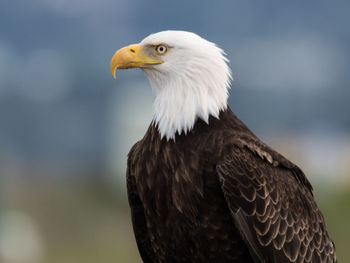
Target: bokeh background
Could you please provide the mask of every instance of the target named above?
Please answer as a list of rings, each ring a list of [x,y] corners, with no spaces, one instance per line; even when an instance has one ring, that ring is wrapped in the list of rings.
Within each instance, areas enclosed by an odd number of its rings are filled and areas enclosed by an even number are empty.
[[[167,29],[181,29],[195,32],[216,43],[226,51],[234,75],[229,103],[238,116],[262,139],[303,168],[314,186],[316,199],[324,213],[329,231],[335,242],[340,262],[350,262],[350,120],[350,2],[321,0],[301,1],[261,1],[257,0],[211,1],[61,0],[5,0],[0,2],[0,263],[51,263],[140,262],[131,227],[125,187],[126,156],[131,145],[141,138],[152,118],[152,94],[147,80],[141,70],[117,72],[117,80],[113,81],[109,68],[109,62],[116,49],[131,43],[138,42],[151,33]]]

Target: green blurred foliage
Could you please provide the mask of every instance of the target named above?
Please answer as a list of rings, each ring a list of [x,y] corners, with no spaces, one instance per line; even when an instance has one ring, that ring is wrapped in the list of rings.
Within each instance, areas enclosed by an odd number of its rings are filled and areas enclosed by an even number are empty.
[[[319,191],[322,189],[315,189],[316,199],[319,196],[318,204],[324,215],[326,222],[328,231],[334,242],[336,247],[338,262],[350,262],[350,229],[349,225],[350,219],[350,191],[349,187],[339,191],[334,191],[329,193],[323,194],[323,191]]]
[[[22,211],[36,220],[44,243],[45,251],[42,262],[59,263],[70,263],[123,262],[128,263],[141,262],[133,235],[126,195],[124,190],[112,188],[97,184],[88,186],[61,186],[49,187],[45,185],[27,187],[26,185],[18,189],[8,209]],[[315,190],[317,202],[324,214],[329,232],[336,245],[339,262],[350,262],[349,246],[350,229],[348,225],[350,221],[350,193],[348,189],[336,192],[327,192],[317,186]]]

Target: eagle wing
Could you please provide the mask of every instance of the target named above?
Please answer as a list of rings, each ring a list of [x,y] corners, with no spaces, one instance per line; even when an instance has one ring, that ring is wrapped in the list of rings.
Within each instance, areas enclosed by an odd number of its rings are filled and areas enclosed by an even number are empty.
[[[126,179],[127,177],[127,190],[129,203],[131,211],[132,225],[133,225],[134,233],[138,248],[139,252],[144,263],[152,263],[156,262],[155,257],[149,238],[147,231],[146,219],[145,218],[143,205],[137,192],[135,178],[132,174],[130,169],[133,149],[129,154],[127,172]]]
[[[236,226],[240,232],[256,262],[336,262],[335,247],[327,232],[323,217],[314,200],[311,186],[300,169],[274,151],[252,143],[245,145],[235,146],[222,163],[217,166],[217,170],[222,190]]]

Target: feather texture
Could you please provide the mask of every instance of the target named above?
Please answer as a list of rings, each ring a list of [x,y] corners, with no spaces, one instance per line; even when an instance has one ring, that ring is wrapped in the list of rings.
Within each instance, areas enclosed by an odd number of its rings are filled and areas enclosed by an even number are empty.
[[[135,235],[143,262],[269,262],[304,262],[327,263],[336,262],[335,248],[327,232],[323,217],[312,196],[312,187],[300,169],[291,162],[260,141],[229,109],[220,112],[219,119],[210,116],[208,123],[199,119],[187,135],[175,134],[175,141],[162,139],[156,126],[151,124],[144,138],[133,146],[129,154],[127,178],[128,192]]]

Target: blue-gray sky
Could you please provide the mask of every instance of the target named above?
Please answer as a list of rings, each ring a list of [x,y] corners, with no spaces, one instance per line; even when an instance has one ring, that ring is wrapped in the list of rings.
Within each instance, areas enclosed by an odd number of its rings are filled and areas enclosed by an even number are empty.
[[[90,171],[96,169],[103,172],[107,163],[120,167],[125,157],[129,144],[141,136],[152,116],[152,95],[146,77],[138,70],[119,73],[116,82],[112,79],[109,69],[109,61],[115,50],[125,45],[139,41],[151,33],[167,29],[178,29],[192,31],[216,43],[226,51],[234,75],[229,102],[232,109],[259,135],[269,138],[276,134],[307,134],[312,137],[314,132],[326,131],[328,135],[340,134],[347,139],[350,130],[349,103],[350,19],[348,12],[350,5],[349,1],[252,1],[243,0],[231,1],[185,1],[57,0],[17,0],[0,2],[0,133],[0,162],[4,171],[13,171],[23,177],[36,172],[46,166],[51,167],[46,169],[72,171],[66,174],[79,174],[76,170],[78,166]]]

